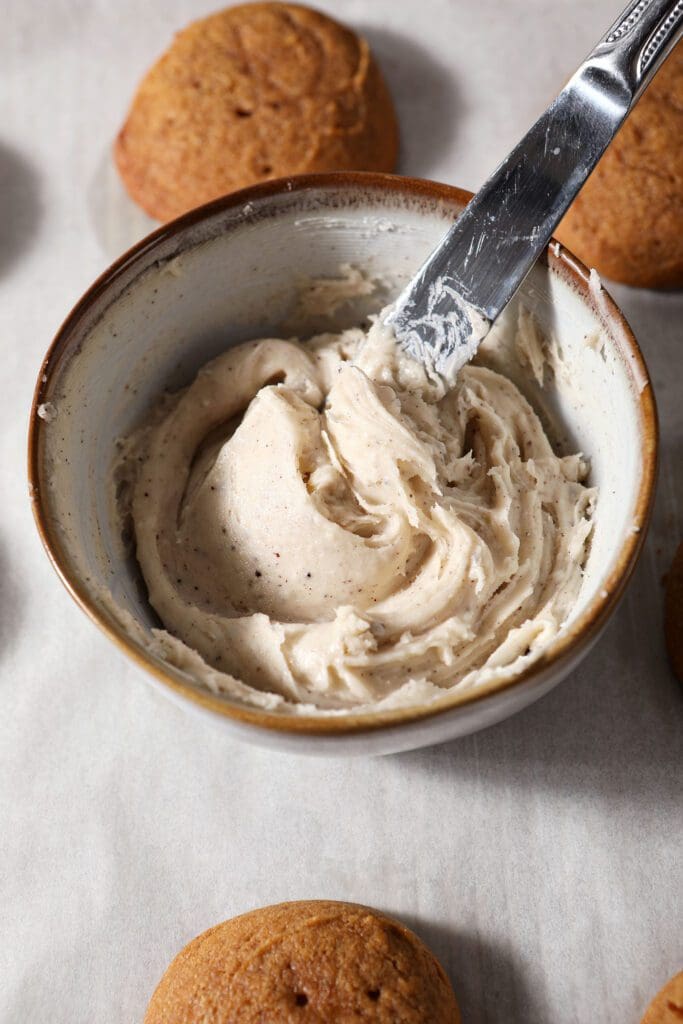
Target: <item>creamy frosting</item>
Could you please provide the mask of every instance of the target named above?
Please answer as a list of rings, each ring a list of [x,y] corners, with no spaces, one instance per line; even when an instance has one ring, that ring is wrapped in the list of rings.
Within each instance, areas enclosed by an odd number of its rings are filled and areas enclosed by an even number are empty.
[[[447,393],[397,348],[390,330],[378,320],[370,330],[321,335],[307,342],[267,338],[233,348],[204,367],[187,390],[162,401],[147,425],[125,443],[124,468],[132,486],[132,515],[138,559],[153,606],[166,628],[155,632],[156,651],[212,689],[258,705],[296,711],[423,703],[454,687],[471,687],[509,674],[536,657],[558,633],[576,601],[588,547],[595,491],[585,486],[586,465],[579,455],[556,456],[535,412],[511,380],[483,366],[467,365]]]

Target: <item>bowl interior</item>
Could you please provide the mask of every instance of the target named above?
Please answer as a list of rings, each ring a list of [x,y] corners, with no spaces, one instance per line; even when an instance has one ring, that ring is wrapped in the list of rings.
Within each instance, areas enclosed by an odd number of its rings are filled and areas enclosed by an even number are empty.
[[[335,182],[251,193],[248,198],[219,202],[146,242],[97,283],[72,315],[47,360],[36,401],[51,404],[36,423],[36,479],[45,531],[61,572],[109,625],[139,642],[139,630],[159,624],[149,606],[117,512],[112,475],[118,441],[139,424],[161,392],[187,384],[200,366],[229,346],[257,336],[304,334],[356,324],[390,300],[439,240],[466,198],[461,192],[426,187]],[[515,380],[546,421],[559,449],[583,451],[590,459],[592,483],[600,489],[594,536],[574,621],[602,596],[614,573],[625,536],[642,524],[643,422],[640,393],[647,380],[619,317],[612,316],[596,281],[588,292],[559,250],[533,270],[520,296],[561,352],[563,369],[541,388],[521,366],[512,347],[488,358]],[[310,279],[339,277],[344,264],[360,269],[373,286],[370,294],[348,298],[330,314],[310,291]],[[516,303],[504,316],[517,317]]]

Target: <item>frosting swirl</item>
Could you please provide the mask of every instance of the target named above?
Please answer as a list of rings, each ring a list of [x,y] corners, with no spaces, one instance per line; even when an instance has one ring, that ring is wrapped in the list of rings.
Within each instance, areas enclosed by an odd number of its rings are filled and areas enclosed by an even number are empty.
[[[535,657],[559,631],[579,591],[595,492],[585,486],[586,467],[580,456],[556,456],[534,410],[510,380],[483,366],[466,366],[447,394],[398,350],[388,329],[378,322],[365,334],[360,328],[303,343],[270,338],[235,347],[205,366],[189,388],[165,402],[129,445],[130,464],[137,467],[131,506],[138,557],[151,602],[168,631],[157,634],[162,653],[216,689],[259,704],[268,693],[272,702],[341,709],[370,704],[423,702],[453,686],[472,686]]]

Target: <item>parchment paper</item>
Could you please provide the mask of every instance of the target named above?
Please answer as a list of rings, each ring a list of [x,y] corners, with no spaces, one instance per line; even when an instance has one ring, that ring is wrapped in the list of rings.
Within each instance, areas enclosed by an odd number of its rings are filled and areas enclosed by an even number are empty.
[[[381,759],[315,761],[236,744],[155,694],[70,601],[43,554],[30,514],[25,473],[25,438],[31,394],[41,358],[62,318],[99,272],[150,225],[124,198],[110,164],[109,148],[139,77],[183,24],[218,5],[217,0],[52,0],[4,0],[0,41],[0,289],[2,429],[0,548],[0,1021],[4,1024],[120,1024],[140,1021],[148,998],[168,961],[188,939],[219,920],[258,905],[292,898],[329,897],[370,903],[400,916],[433,946],[451,976],[468,1024],[626,1024],[638,1021],[648,999],[683,962],[681,760],[682,692],[666,665],[661,628],[662,577],[683,531],[683,297],[614,288],[650,363],[660,407],[663,440],[657,515],[635,578],[605,637],[574,675],[540,703],[493,729],[441,748]],[[366,32],[381,59],[397,102],[403,131],[402,171],[475,188],[550,100],[618,11],[620,3],[603,0],[457,0],[320,0],[318,5]]]

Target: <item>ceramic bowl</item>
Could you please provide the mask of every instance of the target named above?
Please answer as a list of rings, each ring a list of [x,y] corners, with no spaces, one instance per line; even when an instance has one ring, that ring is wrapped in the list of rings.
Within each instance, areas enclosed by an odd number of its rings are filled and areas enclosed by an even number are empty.
[[[569,623],[537,662],[503,683],[447,693],[436,704],[372,713],[299,717],[246,708],[205,691],[187,675],[151,655],[129,624],[147,629],[155,624],[135,562],[124,545],[113,496],[112,469],[117,440],[132,431],[162,392],[188,383],[200,366],[229,346],[258,336],[350,326],[387,302],[430,252],[470,196],[461,190],[425,181],[374,174],[335,174],[270,182],[226,197],[187,214],[144,239],[101,276],[79,302],[58,333],[41,368],[31,417],[29,463],[33,510],[46,550],[71,595],[91,618],[147,675],[150,681],[180,705],[206,715],[230,734],[273,747],[307,753],[387,753],[436,743],[471,732],[507,717],[549,691],[585,656],[615,608],[641,548],[653,496],[657,440],[655,405],[645,363],[628,325],[595,276],[555,242],[524,284],[523,300],[559,345],[567,373],[543,390],[530,383],[513,358],[507,370],[553,427],[558,442],[591,457],[591,482],[600,488],[595,529],[581,593]],[[302,278],[335,277],[346,262],[361,269],[377,284],[374,294],[344,303],[332,319],[300,308]],[[124,615],[112,615],[110,594]]]

